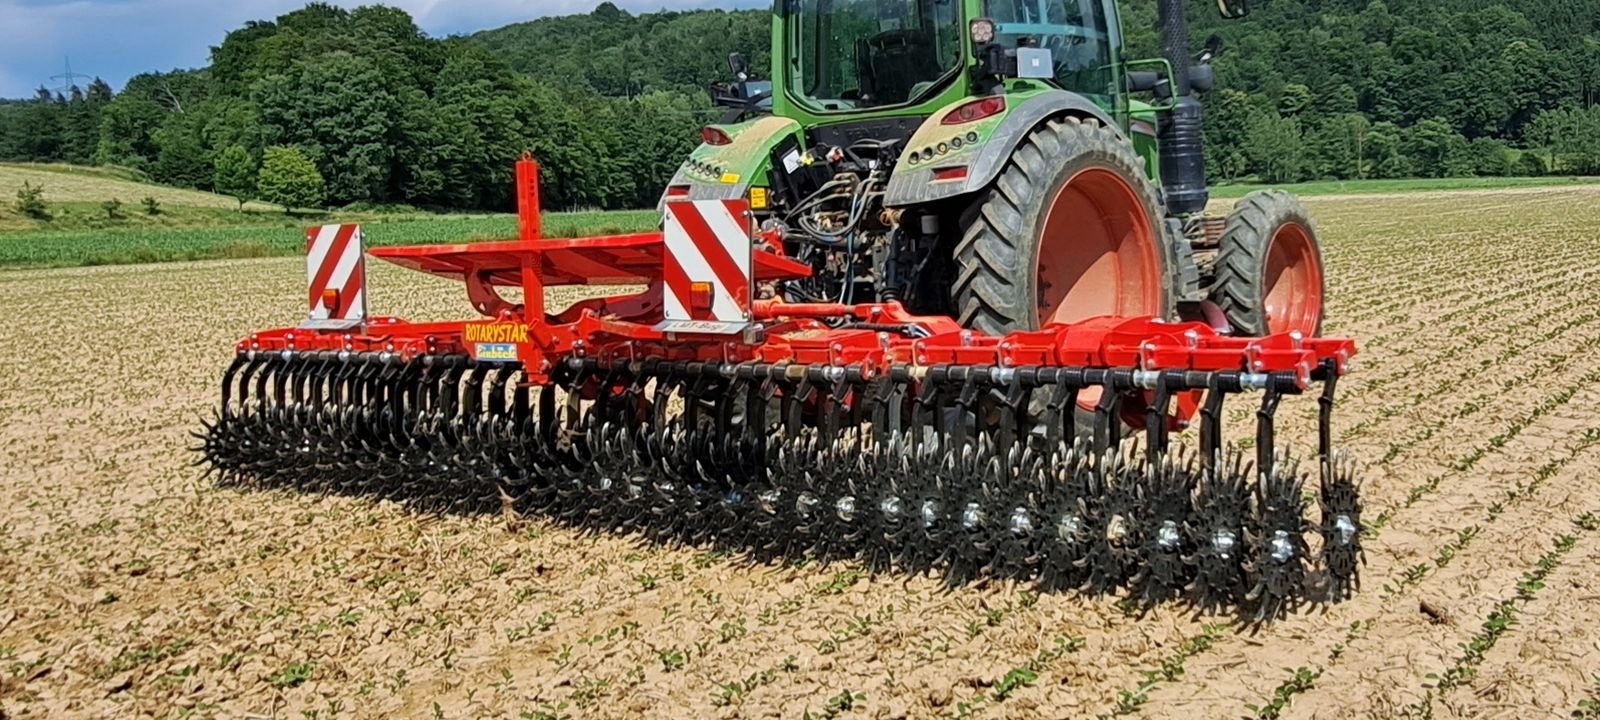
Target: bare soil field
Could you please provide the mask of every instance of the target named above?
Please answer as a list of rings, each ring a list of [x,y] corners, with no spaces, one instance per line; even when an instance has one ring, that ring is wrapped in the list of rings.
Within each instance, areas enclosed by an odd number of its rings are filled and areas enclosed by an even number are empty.
[[[1600,308],[1593,289],[1600,280],[1600,187],[1313,199],[1330,271],[1328,333],[1358,337],[1364,351],[1342,389],[1335,434],[1364,464],[1368,559],[1362,589],[1347,603],[1306,609],[1260,629],[1174,605],[1136,616],[1116,597],[1038,594],[1004,582],[946,590],[936,578],[870,574],[851,564],[751,565],[739,557],[578,532],[515,514],[432,515],[365,498],[217,488],[194,467],[190,433],[209,412],[234,340],[253,329],[295,323],[304,274],[297,260],[275,259],[0,273],[5,360],[0,370],[0,718],[827,717],[1541,718],[1600,717]],[[469,313],[459,287],[375,263],[372,307],[421,320]],[[1313,449],[1315,401],[1286,403],[1279,436]],[[1231,405],[1233,432],[1248,428],[1248,401]]]

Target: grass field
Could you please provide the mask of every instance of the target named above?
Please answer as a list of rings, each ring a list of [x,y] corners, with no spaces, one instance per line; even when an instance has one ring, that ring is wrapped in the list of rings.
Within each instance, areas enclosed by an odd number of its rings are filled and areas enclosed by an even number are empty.
[[[999,581],[947,590],[937,578],[872,573],[856,563],[753,565],[738,556],[573,530],[538,516],[417,512],[395,502],[313,492],[249,491],[215,486],[193,467],[192,432],[216,401],[218,379],[238,337],[300,319],[305,273],[294,258],[0,273],[0,299],[12,320],[0,330],[0,449],[8,493],[0,514],[0,713],[9,718],[103,717],[452,718],[851,718],[1573,718],[1600,713],[1600,578],[1600,312],[1580,289],[1600,281],[1600,215],[1572,211],[1600,203],[1600,186],[1457,193],[1311,198],[1327,250],[1329,332],[1353,336],[1363,347],[1355,372],[1341,383],[1334,438],[1363,464],[1367,560],[1362,588],[1349,602],[1304,609],[1256,631],[1176,605],[1136,613],[1118,596],[1045,593]],[[372,270],[373,310],[423,320],[470,315],[461,286],[378,263]],[[1289,398],[1279,414],[1279,441],[1314,448],[1315,399]],[[1250,407],[1241,400],[1229,436],[1248,434]]]
[[[297,255],[303,251],[303,227],[324,222],[362,222],[371,245],[418,244],[511,238],[516,234],[516,221],[513,215],[438,215],[421,213],[387,214],[343,212],[290,217],[274,206],[253,202],[241,213],[233,199],[208,193],[150,185],[137,173],[128,169],[46,165],[0,164],[0,265],[0,269],[83,266]],[[1441,191],[1549,187],[1600,182],[1600,178],[1451,178],[1307,183],[1282,186],[1300,195],[1383,194]],[[654,211],[547,213],[544,233],[564,237],[649,230],[659,223]],[[44,222],[20,216],[9,201],[24,182],[43,187],[54,219]],[[1247,184],[1215,187],[1218,210],[1226,211],[1226,202],[1266,186]],[[109,219],[100,204],[114,197],[124,202],[121,218]],[[153,216],[142,212],[138,202],[147,195],[161,202],[162,212]]]
[[[17,191],[26,184],[44,188],[43,198],[51,206],[58,225],[76,226],[105,215],[99,205],[114,198],[122,202],[131,223],[146,222],[141,218],[140,203],[146,196],[156,199],[170,216],[163,222],[171,222],[174,217],[183,218],[186,209],[224,210],[237,208],[239,204],[231,198],[204,192],[167,187],[149,183],[136,173],[125,169],[54,165],[10,164],[0,164],[0,231],[48,229],[48,224],[42,224],[19,214],[13,204]],[[250,203],[247,209],[263,212],[282,211],[278,207],[263,203]]]
[[[304,227],[327,222],[362,222],[370,245],[445,243],[516,237],[517,225],[514,214],[334,213],[289,216],[275,206],[251,202],[242,213],[233,199],[201,192],[150,185],[130,170],[52,165],[0,165],[0,269],[105,265],[192,260],[299,255],[304,249]],[[642,231],[655,227],[658,220],[654,211],[545,213],[544,234],[555,237]],[[43,187],[53,220],[40,221],[20,216],[10,201],[25,183]],[[109,218],[100,204],[114,197],[125,203],[120,218]],[[155,197],[161,205],[160,214],[146,214],[139,205],[143,197]]]
[[[1423,178],[1384,180],[1316,181],[1274,186],[1302,196],[1353,194],[1388,194],[1418,192],[1467,190],[1490,190],[1600,184],[1600,177],[1473,177],[1469,178]],[[1212,189],[1212,197],[1222,199],[1238,198],[1267,185],[1242,183],[1218,185]]]
[[[368,245],[421,244],[516,238],[517,224],[515,215],[435,215],[359,217],[347,215],[324,219],[279,219],[276,224],[187,228],[129,228],[48,232],[0,233],[0,268],[75,266],[298,255],[304,252],[304,226],[318,222],[362,222]],[[657,217],[653,211],[547,213],[544,218],[544,234],[553,237],[641,231],[656,227]]]

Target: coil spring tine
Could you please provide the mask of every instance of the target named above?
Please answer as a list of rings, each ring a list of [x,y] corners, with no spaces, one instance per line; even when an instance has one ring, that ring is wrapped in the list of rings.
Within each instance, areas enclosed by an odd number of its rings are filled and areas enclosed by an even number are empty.
[[[930,375],[922,379],[913,402],[911,445],[916,454],[920,454],[923,448],[928,426],[932,425],[936,438],[942,435],[943,419],[937,408],[939,394],[939,383]]]
[[[981,388],[975,374],[968,374],[956,396],[954,404],[955,413],[952,419],[955,423],[955,428],[947,428],[950,439],[950,446],[953,451],[959,452],[968,445],[969,428],[976,429],[978,425],[978,414]]]
[[[1218,374],[1213,373],[1208,380],[1203,404],[1200,411],[1201,421],[1199,442],[1202,466],[1207,475],[1215,476],[1219,470],[1222,453],[1221,431],[1222,407],[1225,397]]]
[[[586,435],[581,432],[583,413],[582,403],[584,395],[588,392],[596,371],[592,364],[586,363],[577,369],[558,371],[557,376],[564,377],[565,396],[562,404],[561,425],[561,436],[566,440],[564,469],[570,472],[580,471],[589,466],[592,456],[586,443]]]
[[[824,447],[835,447],[840,437],[840,430],[842,423],[844,410],[848,407],[846,402],[851,392],[851,383],[846,379],[831,380],[832,386],[827,393],[821,393],[823,405],[821,410],[822,416],[822,428],[821,439],[825,443]]]
[[[286,386],[290,377],[292,360],[276,364],[273,375],[271,394],[271,407],[280,411],[285,407]]]
[[[1169,382],[1170,376],[1164,372],[1157,382],[1146,411],[1146,445],[1147,461],[1152,470],[1159,469],[1167,452],[1169,437],[1167,418],[1172,398],[1172,390]]]
[[[770,379],[764,377],[748,379],[744,383],[745,403],[737,455],[742,462],[743,471],[751,478],[759,480],[764,484],[766,479],[764,469],[767,462],[768,410],[776,391],[775,386]]]
[[[804,403],[814,391],[809,377],[802,376],[797,383],[786,385],[789,391],[785,393],[782,405],[784,416],[784,426],[786,438],[793,440],[799,437],[803,424],[802,408]]]
[[[537,428],[538,432],[536,445],[540,450],[540,469],[547,482],[553,479],[558,453],[558,426],[556,385],[546,383],[539,386],[537,403],[538,413]]]
[[[238,376],[237,387],[238,415],[242,416],[248,413],[253,399],[258,399],[258,395],[253,398],[251,390],[254,385],[253,380],[262,372],[267,362],[263,356],[258,356],[250,361]]]
[[[289,389],[289,398],[297,410],[305,406],[306,397],[305,390],[309,373],[296,371]],[[291,369],[306,362],[300,358],[295,358],[290,364]]]
[[[499,419],[505,416],[507,407],[505,389],[512,376],[516,371],[512,366],[502,366],[495,370],[494,377],[490,385],[488,414]]]
[[[227,417],[231,411],[231,407],[238,376],[252,362],[243,354],[236,354],[225,370],[220,385],[221,392],[219,417]]]
[[[665,450],[669,441],[666,436],[669,429],[667,410],[676,382],[665,374],[657,374],[655,378],[655,383],[652,394],[650,420],[648,426],[642,427],[640,435],[651,469],[664,472],[666,463]]]
[[[1094,433],[1094,448],[1097,454],[1105,452],[1120,445],[1121,418],[1120,420],[1121,395],[1109,373],[1104,381],[1102,393],[1094,409],[1095,424]]]
[[[705,389],[709,383],[709,379],[697,372],[693,372],[694,366],[691,366],[691,371],[681,385],[684,407],[682,415],[686,427],[692,428],[697,425],[700,417],[702,399],[705,395]]]
[[[488,372],[488,367],[484,365],[479,365],[470,371],[464,384],[463,402],[460,411],[465,425],[469,423],[465,421],[475,420],[481,413],[484,381]]]
[[[446,446],[452,448],[459,446],[460,434],[459,430],[462,426],[463,408],[463,399],[462,380],[467,376],[469,368],[464,364],[456,364],[447,376],[444,395],[443,415],[447,441]]]
[[[1013,450],[1019,445],[1019,427],[1026,425],[1032,394],[1031,382],[1024,382],[1023,371],[1018,371],[1008,384],[1003,399],[995,445],[995,454],[1008,469],[1013,469]]]
[[[529,393],[529,380],[526,369],[518,369],[519,376],[513,386],[512,401],[512,420],[515,427],[524,428],[532,415],[531,410],[531,399]]]
[[[1281,396],[1275,385],[1269,384],[1265,390],[1257,415],[1256,454],[1257,452],[1256,469],[1258,477],[1266,478],[1273,476],[1275,469],[1275,445],[1274,418]]]
[[[1046,404],[1044,416],[1041,420],[1045,431],[1046,452],[1050,454],[1058,453],[1063,444],[1069,448],[1075,441],[1075,415],[1078,391],[1078,387],[1058,374],[1053,384],[1050,397]]]
[[[1318,399],[1319,408],[1318,421],[1318,453],[1322,479],[1326,482],[1332,475],[1332,441],[1331,420],[1335,402],[1335,392],[1338,375],[1331,366],[1326,368],[1327,372],[1323,384],[1323,389]]]
[[[715,384],[712,425],[705,442],[705,450],[711,461],[708,465],[710,480],[725,492],[733,488],[736,454],[739,436],[734,427],[734,415],[738,398],[743,396],[741,385],[744,381],[735,378],[731,380],[721,379]]]

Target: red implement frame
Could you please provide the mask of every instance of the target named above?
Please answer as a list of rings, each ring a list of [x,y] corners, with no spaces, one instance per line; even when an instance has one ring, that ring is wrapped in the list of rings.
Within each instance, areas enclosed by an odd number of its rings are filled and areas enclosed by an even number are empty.
[[[577,357],[607,361],[652,359],[735,363],[758,362],[853,367],[870,376],[897,366],[982,365],[1001,367],[1109,367],[1148,370],[1238,371],[1248,373],[1294,372],[1303,387],[1319,367],[1343,374],[1356,350],[1354,340],[1281,334],[1262,338],[1229,338],[1200,323],[1168,323],[1155,318],[1100,318],[995,337],[961,328],[952,318],[913,316],[897,303],[851,305],[756,302],[754,328],[741,337],[662,333],[652,329],[661,319],[662,236],[660,231],[576,239],[543,238],[540,234],[537,164],[526,155],[517,165],[520,235],[518,240],[443,245],[374,248],[371,255],[409,268],[462,281],[482,320],[415,324],[392,317],[375,317],[358,331],[273,330],[255,334],[239,343],[239,351],[333,351],[394,353],[401,360],[424,354],[482,354],[485,341],[497,350],[512,342],[531,383],[544,381],[557,362]],[[764,234],[754,237],[756,284],[809,275],[809,267],[783,255],[780,236]],[[642,291],[580,301],[552,315],[546,308],[546,288],[575,285],[636,285]],[[499,287],[521,287],[525,302],[513,303],[500,296]],[[483,361],[507,360],[498,354]]]

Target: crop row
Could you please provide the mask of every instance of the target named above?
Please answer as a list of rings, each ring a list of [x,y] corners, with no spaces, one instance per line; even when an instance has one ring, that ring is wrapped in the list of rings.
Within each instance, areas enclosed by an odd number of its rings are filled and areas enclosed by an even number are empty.
[[[1552,458],[1535,470],[1527,482],[1520,480],[1487,506],[1481,525],[1474,524],[1456,529],[1454,536],[1439,547],[1431,561],[1404,567],[1394,581],[1384,583],[1382,591],[1385,600],[1396,597],[1460,557],[1482,533],[1482,528],[1491,525],[1511,507],[1531,498],[1562,470],[1600,442],[1600,429],[1589,429],[1568,445],[1560,455]],[[1288,670],[1288,677],[1273,692],[1272,697],[1252,709],[1261,720],[1272,720],[1298,694],[1312,688],[1315,679],[1339,662],[1349,644],[1362,637],[1375,621],[1374,616],[1351,624],[1344,642],[1336,645],[1325,663]]]
[[[1425,677],[1432,682],[1422,700],[1405,708],[1403,713],[1408,717],[1430,717],[1435,700],[1474,678],[1484,657],[1513,626],[1522,608],[1544,589],[1546,579],[1576,545],[1581,534],[1600,530],[1600,519],[1591,513],[1585,513],[1573,521],[1575,528],[1573,532],[1560,534],[1551,541],[1552,547],[1517,582],[1511,595],[1496,603],[1481,625],[1481,630],[1460,646],[1462,651],[1450,666],[1437,673],[1428,673]]]

